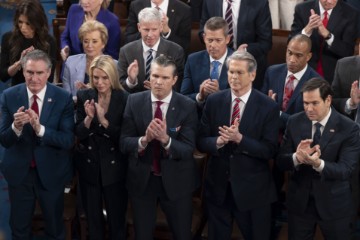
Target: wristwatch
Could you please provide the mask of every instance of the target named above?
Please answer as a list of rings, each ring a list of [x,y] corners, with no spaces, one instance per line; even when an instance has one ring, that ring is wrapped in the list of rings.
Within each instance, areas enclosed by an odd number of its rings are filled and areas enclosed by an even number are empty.
[[[329,32],[329,34],[323,39],[328,40],[332,37],[332,36],[331,32]]]

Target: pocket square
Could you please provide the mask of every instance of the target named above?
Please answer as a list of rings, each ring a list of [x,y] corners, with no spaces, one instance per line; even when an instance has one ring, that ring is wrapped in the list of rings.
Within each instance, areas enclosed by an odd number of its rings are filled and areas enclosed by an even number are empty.
[[[172,132],[176,132],[180,131],[181,127],[182,126],[180,126],[173,128],[169,128],[169,131]]]

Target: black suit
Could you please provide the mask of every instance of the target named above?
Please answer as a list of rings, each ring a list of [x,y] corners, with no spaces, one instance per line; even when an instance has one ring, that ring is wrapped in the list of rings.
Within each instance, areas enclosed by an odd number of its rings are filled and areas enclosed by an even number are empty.
[[[178,44],[187,52],[190,44],[191,32],[191,8],[184,3],[178,0],[169,0],[168,10],[166,14],[169,19],[168,25],[171,30],[171,33],[167,40],[172,41]],[[141,38],[137,25],[138,23],[138,15],[141,10],[147,7],[151,7],[151,3],[150,0],[137,0],[131,2],[129,11],[128,22],[125,32],[126,42],[127,43]]]
[[[125,214],[127,206],[127,192],[125,188],[126,164],[126,157],[120,153],[119,145],[119,141],[122,119],[127,99],[128,93],[122,90],[112,90],[109,106],[105,118],[109,121],[109,125],[106,129],[100,124],[96,116],[94,118],[91,123],[90,128],[86,128],[84,124],[84,120],[86,116],[84,105],[85,101],[94,99],[98,103],[98,95],[96,89],[89,89],[77,92],[77,115],[76,134],[79,141],[75,157],[75,162],[79,175],[79,180],[81,188],[83,204],[86,212],[90,239],[103,239],[104,233],[102,206],[103,198],[107,212],[107,220],[109,227],[109,239],[126,239],[125,222]]]
[[[167,133],[171,139],[171,144],[168,150],[161,148],[160,156],[161,176],[154,176],[151,172],[153,157],[152,142],[142,151],[138,153],[138,141],[140,137],[145,135],[145,131],[153,118],[151,96],[150,90],[139,93],[131,94],[128,99],[123,119],[121,138],[121,148],[123,152],[129,154],[129,162],[127,180],[127,185],[132,205],[135,224],[135,234],[136,239],[153,239],[152,234],[156,218],[155,213],[158,199],[164,212],[175,239],[181,239],[186,240],[190,239],[192,208],[191,196],[198,184],[198,177],[195,163],[193,157],[193,151],[195,147],[195,139],[197,123],[196,104],[189,98],[173,91],[173,94],[166,115]]]
[[[322,61],[325,81],[326,80],[331,83],[333,79],[335,66],[338,59],[353,55],[355,42],[357,35],[357,22],[358,14],[356,10],[339,0],[333,9],[328,22],[327,29],[334,35],[334,41],[330,47],[325,41],[323,42]],[[290,37],[300,33],[308,23],[310,15],[310,10],[313,8],[316,14],[320,15],[319,2],[318,0],[312,0],[298,4],[295,8],[294,21],[291,27],[291,32]],[[317,30],[315,29],[310,37],[312,42],[312,57],[309,62],[310,66],[315,69],[317,68],[317,63],[319,59],[320,50],[320,46],[323,38],[319,34]]]
[[[118,64],[120,79],[122,85],[127,91],[131,93],[138,92],[146,90],[143,85],[145,78],[145,65],[144,61],[143,52],[142,39],[137,40],[127,44],[120,49]],[[156,55],[156,57],[162,54],[167,56],[171,58],[175,61],[178,74],[178,79],[174,87],[175,91],[180,91],[181,83],[183,78],[184,66],[184,52],[182,48],[177,44],[173,42],[160,38],[160,41]],[[138,80],[138,84],[133,88],[129,88],[126,83],[127,76],[127,67],[135,60],[137,60],[139,68]]]
[[[268,239],[270,232],[270,204],[276,200],[275,188],[270,169],[269,162],[276,152],[278,144],[278,132],[279,110],[275,102],[255,89],[251,92],[240,121],[239,132],[244,136],[239,144],[229,143],[217,150],[216,140],[219,135],[219,126],[229,126],[231,110],[231,89],[226,89],[208,96],[201,119],[198,142],[198,149],[202,152],[210,153],[205,184],[206,198],[209,209],[209,239],[230,239],[232,224],[231,215],[235,218],[245,239]],[[269,212],[267,216],[263,213],[259,213],[258,209],[263,209],[268,207]],[[253,214],[252,218],[242,217],[248,214]],[[234,205],[232,209],[228,210],[229,204]],[[265,216],[266,218],[256,218],[256,216]]]
[[[312,138],[312,123],[308,118],[304,112],[299,113],[290,117],[279,154],[277,158],[277,163],[281,169],[291,171],[291,176],[289,184],[287,201],[289,214],[289,239],[305,239],[301,230],[299,231],[300,226],[306,228],[303,223],[291,220],[298,216],[305,217],[309,220],[306,224],[314,224],[319,223],[325,237],[328,238],[330,233],[334,236],[330,239],[349,239],[350,230],[349,225],[352,217],[357,212],[354,212],[350,183],[351,174],[358,163],[360,149],[359,132],[359,128],[354,122],[338,113],[333,108],[330,117],[323,131],[320,142],[321,156],[320,158],[326,162],[321,174],[308,165],[300,165],[295,168],[293,161],[293,154],[301,140]],[[348,224],[343,230],[336,227],[342,225],[344,220]],[[338,233],[343,234],[343,238],[335,237]]]
[[[264,75],[267,65],[267,55],[272,46],[272,25],[269,7],[267,0],[241,0],[238,20],[236,25],[237,27],[236,45],[237,47],[244,43],[248,44],[247,51],[251,53],[255,58],[257,62],[257,74],[253,86],[258,89],[261,89]],[[204,0],[200,26],[199,36],[201,40],[204,27],[207,20],[212,17],[217,16],[224,17],[223,8],[223,0]]]

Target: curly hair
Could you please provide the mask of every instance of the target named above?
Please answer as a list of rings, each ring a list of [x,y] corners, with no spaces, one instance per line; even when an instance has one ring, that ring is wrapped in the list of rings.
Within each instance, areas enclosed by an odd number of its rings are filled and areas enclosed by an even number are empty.
[[[34,31],[34,36],[33,38],[34,42],[34,46],[36,49],[40,49],[48,53],[51,47],[47,40],[48,40],[49,29],[47,17],[43,8],[39,0],[23,0],[18,5],[13,19],[13,23],[14,27],[10,39],[12,45],[10,53],[10,62],[12,63],[18,60],[17,58],[20,54],[23,49],[21,47],[25,37],[23,35],[20,30],[18,22],[19,22],[19,17],[22,15],[26,16],[31,27]]]

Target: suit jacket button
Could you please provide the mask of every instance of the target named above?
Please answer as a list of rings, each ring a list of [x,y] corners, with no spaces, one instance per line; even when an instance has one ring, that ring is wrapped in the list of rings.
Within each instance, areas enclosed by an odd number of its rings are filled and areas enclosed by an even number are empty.
[[[88,149],[91,150],[93,148],[90,146],[88,146]]]
[[[111,147],[110,150],[113,151],[115,150],[114,147]]]
[[[114,159],[112,162],[111,160],[111,164],[115,164],[115,163]]]
[[[87,162],[90,163],[92,161],[89,159],[87,159]]]
[[[99,128],[100,127],[103,125],[99,124]]]

